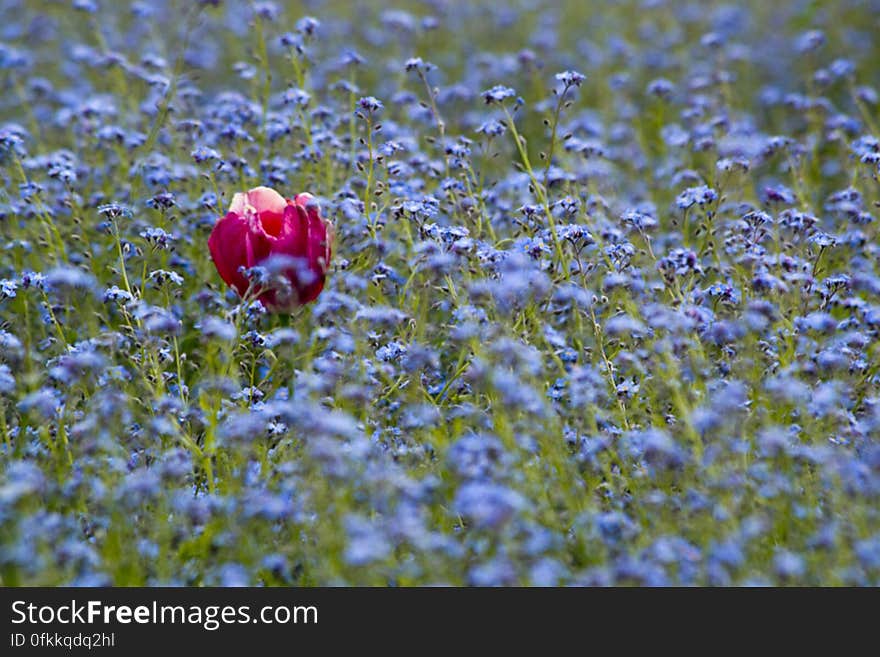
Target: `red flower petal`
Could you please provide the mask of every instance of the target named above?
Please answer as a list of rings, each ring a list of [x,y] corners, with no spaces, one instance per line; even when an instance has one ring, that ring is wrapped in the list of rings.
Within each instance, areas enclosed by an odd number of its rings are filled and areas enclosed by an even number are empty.
[[[229,211],[244,217],[253,213],[259,214],[267,211],[282,214],[287,202],[277,191],[267,187],[261,186],[252,189],[244,193],[236,193],[233,198]]]
[[[213,260],[222,279],[242,296],[247,292],[248,282],[245,276],[239,272],[239,267],[247,267],[248,224],[247,220],[231,212],[216,222],[208,241],[209,249]]]

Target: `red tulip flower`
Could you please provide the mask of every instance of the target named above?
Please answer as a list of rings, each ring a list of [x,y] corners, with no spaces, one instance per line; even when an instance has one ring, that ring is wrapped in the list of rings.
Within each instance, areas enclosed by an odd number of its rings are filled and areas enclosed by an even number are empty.
[[[332,238],[332,224],[321,217],[317,201],[307,192],[287,200],[274,190],[266,187],[257,187],[245,193],[236,193],[227,214],[217,221],[209,238],[208,244],[212,258],[222,279],[243,297],[249,294],[255,297],[270,311],[288,310],[315,300],[322,290],[331,256]],[[243,272],[257,266],[265,267],[270,280],[256,281]]]

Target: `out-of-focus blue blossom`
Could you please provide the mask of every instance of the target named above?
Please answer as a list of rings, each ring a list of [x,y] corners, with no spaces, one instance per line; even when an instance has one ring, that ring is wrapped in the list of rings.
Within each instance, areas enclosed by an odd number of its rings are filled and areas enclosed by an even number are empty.
[[[491,482],[477,481],[464,483],[457,491],[453,503],[454,510],[477,528],[497,530],[512,519],[514,515],[525,507],[525,501],[519,493],[505,486]]]

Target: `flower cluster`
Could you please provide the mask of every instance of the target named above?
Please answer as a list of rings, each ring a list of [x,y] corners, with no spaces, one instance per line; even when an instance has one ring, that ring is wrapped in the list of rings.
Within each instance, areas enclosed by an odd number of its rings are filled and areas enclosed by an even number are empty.
[[[0,66],[6,79],[0,122],[0,585],[412,585],[587,585],[880,584],[880,117],[878,113],[876,16],[870,2],[717,4],[622,1],[587,9],[580,0],[399,3],[399,8],[367,12],[353,3],[308,2],[309,17],[285,3],[26,3],[1,0]]]

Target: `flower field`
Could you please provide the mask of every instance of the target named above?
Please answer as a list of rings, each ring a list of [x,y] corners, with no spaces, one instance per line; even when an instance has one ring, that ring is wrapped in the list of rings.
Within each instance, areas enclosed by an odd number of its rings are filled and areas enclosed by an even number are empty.
[[[0,1],[0,585],[478,585],[880,585],[880,4],[875,0],[763,2],[516,0],[376,2]]]

